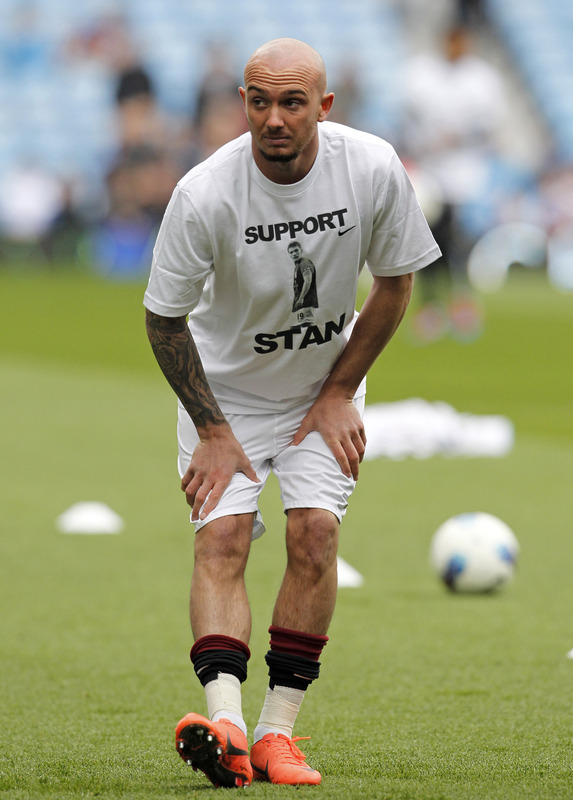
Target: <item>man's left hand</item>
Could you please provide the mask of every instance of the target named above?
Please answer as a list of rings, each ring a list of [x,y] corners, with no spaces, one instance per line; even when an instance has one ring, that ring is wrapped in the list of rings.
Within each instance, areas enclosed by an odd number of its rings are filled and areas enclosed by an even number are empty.
[[[330,395],[320,395],[303,418],[300,426],[293,439],[292,444],[298,446],[309,433],[314,430],[319,432],[334,455],[343,473],[357,481],[359,472],[359,465],[364,457],[366,442],[366,437],[362,419],[352,400]]]

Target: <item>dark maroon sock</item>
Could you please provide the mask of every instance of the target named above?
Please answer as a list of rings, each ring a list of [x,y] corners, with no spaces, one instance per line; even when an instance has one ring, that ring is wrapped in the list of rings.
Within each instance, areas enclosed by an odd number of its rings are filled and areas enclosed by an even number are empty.
[[[224,635],[215,634],[202,637],[196,641],[191,649],[190,657],[197,675],[203,686],[217,678],[218,674],[222,672],[236,676],[241,683],[247,678],[247,662],[250,657],[250,651],[247,645],[240,640]]]
[[[271,625],[269,629],[270,637],[270,649],[267,653],[265,659],[269,669],[269,685],[271,689],[278,685],[305,690],[312,681],[319,677],[320,665],[319,659],[323,648],[328,640],[328,636],[311,634]]]

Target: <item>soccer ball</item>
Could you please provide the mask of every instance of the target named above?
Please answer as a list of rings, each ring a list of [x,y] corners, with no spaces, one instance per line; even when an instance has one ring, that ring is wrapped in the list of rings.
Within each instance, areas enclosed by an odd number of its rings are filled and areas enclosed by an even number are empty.
[[[430,558],[432,568],[451,591],[481,593],[493,591],[509,581],[513,576],[519,549],[519,544],[512,530],[499,518],[484,512],[458,514],[444,522],[436,531],[431,541]]]

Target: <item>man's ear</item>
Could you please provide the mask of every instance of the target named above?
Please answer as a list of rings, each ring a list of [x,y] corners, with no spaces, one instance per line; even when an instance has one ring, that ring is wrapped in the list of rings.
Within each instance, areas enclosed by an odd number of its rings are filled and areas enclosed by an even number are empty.
[[[335,95],[331,92],[323,96],[321,101],[321,105],[318,117],[318,121],[321,122],[325,120],[328,116],[332,107],[334,100]]]

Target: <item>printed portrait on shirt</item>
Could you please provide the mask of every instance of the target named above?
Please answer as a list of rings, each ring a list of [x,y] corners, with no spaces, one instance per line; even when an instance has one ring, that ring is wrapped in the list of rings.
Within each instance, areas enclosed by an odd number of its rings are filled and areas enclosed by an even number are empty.
[[[316,267],[310,259],[303,256],[303,250],[301,244],[295,240],[288,244],[288,253],[294,264],[293,285],[293,300],[292,311],[296,313],[297,324],[313,322],[314,318],[313,309],[319,307],[317,288]]]

